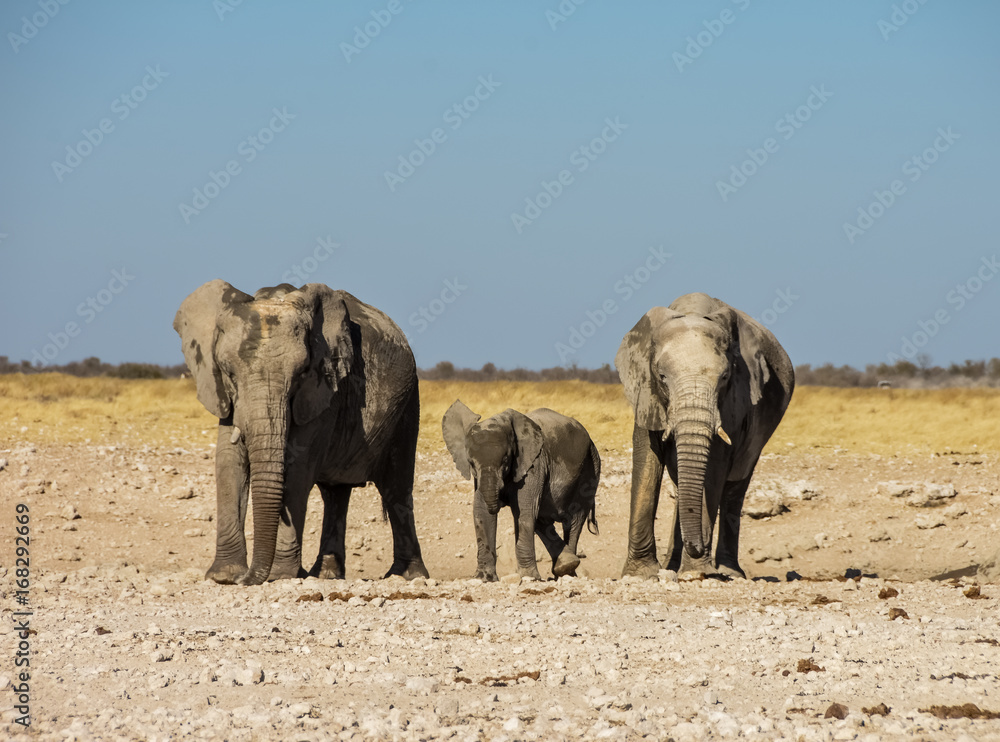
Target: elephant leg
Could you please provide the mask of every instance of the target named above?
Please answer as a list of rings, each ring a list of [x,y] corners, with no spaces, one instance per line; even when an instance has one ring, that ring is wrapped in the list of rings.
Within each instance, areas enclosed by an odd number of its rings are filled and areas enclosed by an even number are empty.
[[[416,530],[413,509],[413,487],[417,437],[419,432],[419,401],[415,388],[401,416],[395,439],[389,443],[384,465],[372,480],[381,494],[384,509],[389,519],[393,536],[393,562],[385,576],[400,575],[407,579],[430,576],[423,562]]]
[[[287,463],[285,474],[285,482],[281,512],[277,531],[275,552],[268,580],[303,578],[308,576],[301,564],[302,544],[308,499],[314,483],[314,475],[306,456]]]
[[[473,515],[477,545],[477,570],[474,577],[489,582],[494,582],[498,580],[496,569],[497,554],[496,547],[497,515],[489,513],[484,501],[479,497],[474,497]]]
[[[232,424],[219,424],[216,448],[216,472],[217,506],[216,522],[217,538],[215,559],[206,572],[206,578],[222,584],[233,584],[248,571],[246,538],[244,529],[248,504],[249,486],[249,466],[245,444],[242,438],[235,443],[230,442],[233,430]]]
[[[560,537],[555,527],[554,522],[538,520],[535,526],[535,532],[539,537],[553,562],[552,570],[555,577],[570,576],[575,576],[575,569],[580,565],[580,560],[564,539]]]
[[[635,425],[633,433],[633,458],[628,553],[621,576],[656,577],[660,568],[655,551],[654,521],[662,483],[663,465],[660,453],[661,445],[658,439],[660,433],[656,431],[647,431]]]
[[[534,537],[537,512],[537,507],[524,507],[515,501],[511,505],[514,521],[515,551],[519,574],[524,577],[541,581],[541,576],[537,568]]]
[[[352,487],[348,485],[336,485],[318,484],[323,499],[324,510],[320,548],[315,562],[309,572],[310,576],[326,579],[346,579],[346,523]]]
[[[740,568],[738,557],[740,528],[742,508],[751,477],[749,476],[742,480],[734,482],[726,482],[723,489],[720,507],[718,544],[716,554],[716,568],[719,573],[733,578],[746,578],[745,572]]]

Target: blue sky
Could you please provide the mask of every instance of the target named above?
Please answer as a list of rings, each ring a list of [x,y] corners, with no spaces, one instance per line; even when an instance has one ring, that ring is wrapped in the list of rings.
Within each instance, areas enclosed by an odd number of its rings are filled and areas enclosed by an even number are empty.
[[[171,319],[186,294],[217,276],[248,292],[276,283],[317,281],[346,290],[387,312],[405,330],[422,368],[447,359],[460,366],[539,367],[612,363],[621,337],[645,311],[691,291],[706,291],[766,322],[796,363],[861,365],[926,353],[937,364],[1000,355],[995,323],[1000,305],[997,246],[1000,103],[998,80],[1000,6],[986,0],[816,3],[745,0],[706,2],[430,2],[426,0],[276,3],[203,0],[151,3],[10,0],[0,8],[0,77],[5,111],[0,120],[0,355],[62,363],[95,355],[106,361],[183,362]]]

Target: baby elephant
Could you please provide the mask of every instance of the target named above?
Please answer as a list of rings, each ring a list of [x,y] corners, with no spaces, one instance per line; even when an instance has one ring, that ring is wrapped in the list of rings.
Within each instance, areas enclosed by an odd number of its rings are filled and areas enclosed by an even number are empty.
[[[443,417],[443,437],[459,471],[467,479],[473,476],[475,485],[473,513],[478,549],[476,578],[496,582],[496,542],[497,514],[502,507],[510,505],[514,520],[515,546],[519,575],[540,580],[535,554],[534,533],[538,535],[552,558],[554,576],[574,575],[580,560],[575,551],[584,523],[596,535],[595,496],[600,476],[600,456],[586,429],[577,421],[545,408],[535,410],[527,415],[508,409],[484,421],[460,401],[456,401]],[[553,524],[557,521],[562,524],[563,538],[559,536]]]

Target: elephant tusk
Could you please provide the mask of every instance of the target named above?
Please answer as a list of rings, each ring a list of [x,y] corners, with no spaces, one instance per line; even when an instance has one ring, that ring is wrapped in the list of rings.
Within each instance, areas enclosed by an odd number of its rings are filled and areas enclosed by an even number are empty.
[[[733,445],[731,440],[724,430],[720,424],[717,429],[717,435],[728,445]]]
[[[231,444],[236,444],[240,439],[242,434],[240,430],[237,426],[233,426],[233,429],[230,441]]]

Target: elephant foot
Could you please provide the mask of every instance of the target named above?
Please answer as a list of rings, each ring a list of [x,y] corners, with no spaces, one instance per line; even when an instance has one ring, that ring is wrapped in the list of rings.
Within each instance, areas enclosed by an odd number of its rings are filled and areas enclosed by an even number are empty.
[[[260,571],[255,571],[251,569],[237,579],[236,583],[240,585],[249,586],[262,585],[267,579],[267,573]]]
[[[647,579],[654,579],[658,577],[660,566],[654,556],[646,559],[627,559],[622,571],[622,577],[632,576]]]
[[[340,580],[345,579],[346,573],[344,562],[332,554],[325,554],[319,556],[309,572],[309,576],[315,577],[321,579],[336,579]]]
[[[427,578],[430,576],[421,559],[417,557],[418,558],[407,561],[396,560],[384,576],[386,578],[396,575],[401,576],[409,581],[419,577]]]
[[[277,560],[272,566],[267,581],[273,581],[283,579],[303,578],[309,576],[302,567],[300,563],[289,562],[285,563],[278,563]]]
[[[247,572],[247,565],[245,560],[241,562],[222,562],[216,561],[207,571],[205,576],[207,580],[212,580],[220,584],[236,584],[239,579]]]
[[[479,579],[485,582],[496,582],[500,580],[494,567],[492,570],[478,569],[473,577],[475,579]]]
[[[689,579],[702,579],[707,575],[716,573],[716,569],[707,555],[705,557],[697,559],[692,559],[684,551],[678,572],[683,580],[685,575],[702,575],[699,577],[689,577]]]
[[[734,566],[727,564],[718,564],[714,571],[717,574],[733,579],[745,580],[746,578],[745,572],[740,568],[738,564]]]
[[[580,565],[581,561],[578,556],[568,549],[563,549],[556,560],[553,565],[553,573],[555,577],[571,576],[575,576],[576,568]]]
[[[524,579],[531,579],[539,581],[543,580],[536,566],[534,566],[529,568],[525,567],[526,568],[518,567],[518,574]]]

